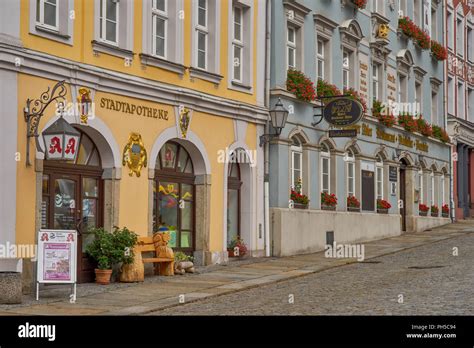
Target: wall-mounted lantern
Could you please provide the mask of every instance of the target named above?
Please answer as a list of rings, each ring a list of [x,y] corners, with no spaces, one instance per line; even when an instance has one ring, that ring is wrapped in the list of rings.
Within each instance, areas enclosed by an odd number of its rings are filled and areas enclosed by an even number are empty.
[[[62,116],[57,120],[42,133],[45,145],[45,155],[47,160],[60,160],[75,161],[78,153],[78,149],[80,141],[81,133],[69,124]]]
[[[283,128],[285,127],[289,112],[284,106],[280,98],[279,98],[274,108],[269,111],[270,119],[272,127],[275,129],[275,134],[267,134],[261,135],[260,140],[260,146],[263,146],[266,142],[270,141],[273,137],[280,135]]]

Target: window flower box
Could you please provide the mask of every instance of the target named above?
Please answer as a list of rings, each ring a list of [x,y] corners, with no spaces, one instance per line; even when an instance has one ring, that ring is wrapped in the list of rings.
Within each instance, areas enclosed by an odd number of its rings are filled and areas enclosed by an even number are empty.
[[[296,209],[308,209],[308,204],[298,203],[294,203],[293,206]]]
[[[316,90],[312,81],[307,77],[300,71],[293,69],[289,69],[287,75],[286,87],[288,92],[293,93],[297,99],[307,102],[311,102],[315,100],[316,96]]]
[[[336,194],[329,194],[325,192],[322,192],[321,195],[321,209],[324,210],[330,210],[334,211],[336,209],[337,203],[337,199],[335,195]]]
[[[358,199],[354,196],[348,196],[347,199],[347,211],[352,212],[360,212],[360,203]]]
[[[449,216],[450,210],[448,205],[446,204],[445,203],[442,207],[442,217],[445,218],[449,218]]]
[[[330,211],[334,211],[336,210],[336,206],[322,205],[321,204],[321,209],[324,210]]]
[[[427,216],[430,209],[427,205],[423,204],[419,204],[419,215],[422,216]]]
[[[377,199],[377,213],[382,214],[388,214],[389,209],[391,208],[391,204],[387,201],[383,199]]]
[[[436,205],[432,205],[430,209],[431,211],[431,216],[434,217],[438,217],[439,215],[439,209]]]
[[[302,181],[303,180],[299,179],[295,186],[295,188],[290,190],[290,198],[293,203],[293,207],[297,209],[307,209],[310,200],[309,200],[308,196],[305,195],[301,193],[302,187]]]
[[[442,61],[446,60],[448,56],[448,52],[446,48],[436,41],[435,40],[431,40],[431,51],[430,53],[433,59],[435,59],[438,61]]]

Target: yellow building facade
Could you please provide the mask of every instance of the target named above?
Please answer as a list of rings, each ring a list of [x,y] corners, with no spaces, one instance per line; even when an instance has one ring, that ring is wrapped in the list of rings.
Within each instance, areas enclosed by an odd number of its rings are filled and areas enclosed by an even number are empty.
[[[193,255],[198,265],[227,262],[227,246],[231,239],[240,236],[254,255],[262,254],[265,248],[263,229],[263,152],[258,142],[268,116],[264,104],[265,27],[259,19],[266,15],[264,1],[238,0],[119,0],[29,0],[13,1],[7,0],[0,5],[0,72],[2,79],[2,143],[7,144],[1,161],[8,169],[2,173],[2,243],[35,244],[38,229],[76,229],[80,230],[78,274],[81,281],[90,281],[93,270],[83,253],[90,237],[89,228],[104,227],[110,231],[114,226],[127,227],[143,237],[163,228],[172,232],[172,247]],[[49,150],[41,134],[61,116],[82,135],[75,162],[45,160],[45,151]],[[42,100],[41,96],[53,98],[52,89],[59,81],[64,81],[64,109],[60,113],[55,101],[48,106],[39,121],[37,138],[27,139],[26,100]],[[24,260],[22,264],[13,262],[15,268],[22,268],[26,280],[33,276],[34,263]],[[80,96],[90,99],[87,113],[81,113]],[[132,157],[140,155],[139,165]]]

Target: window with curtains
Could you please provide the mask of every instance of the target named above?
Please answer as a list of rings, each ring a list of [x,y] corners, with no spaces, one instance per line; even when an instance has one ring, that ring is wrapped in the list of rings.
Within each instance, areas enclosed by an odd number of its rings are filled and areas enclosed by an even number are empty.
[[[383,161],[382,157],[379,154],[376,159],[376,199],[383,199],[383,178],[384,174]]]
[[[196,28],[197,56],[197,64],[196,64],[198,68],[206,70],[208,63],[208,41],[209,37],[208,18],[208,0],[198,0],[197,9],[197,24]]]
[[[58,30],[59,26],[58,24],[59,20],[59,4],[56,2],[59,0],[37,0],[36,11],[36,22],[40,25],[51,29]]]
[[[153,22],[152,26],[153,34],[153,54],[161,58],[166,59],[167,57],[167,44],[168,22],[168,15],[167,0],[152,0],[152,14]]]
[[[329,148],[326,144],[322,144],[321,147],[320,153],[321,159],[321,192],[330,193],[330,160],[331,162]]]
[[[100,39],[105,42],[110,43],[108,44],[118,45],[118,39],[119,17],[119,2],[112,0],[100,0]]]
[[[355,158],[353,153],[350,149],[346,154],[345,159],[346,157],[347,169],[347,196],[355,196]]]
[[[291,156],[291,189],[295,189],[298,182],[301,181],[301,189],[303,189],[302,178],[302,168],[303,152],[302,145],[297,136],[292,137]]]

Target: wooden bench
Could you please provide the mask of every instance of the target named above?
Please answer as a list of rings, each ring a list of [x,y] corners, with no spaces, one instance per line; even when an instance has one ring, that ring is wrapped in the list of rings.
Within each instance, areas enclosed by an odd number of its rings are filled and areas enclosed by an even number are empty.
[[[143,264],[148,263],[154,263],[155,275],[169,276],[174,275],[174,258],[162,257],[157,257],[156,253],[156,249],[152,237],[139,237],[137,245],[135,248],[136,254],[146,253],[151,252],[154,254],[154,257],[142,257]]]

